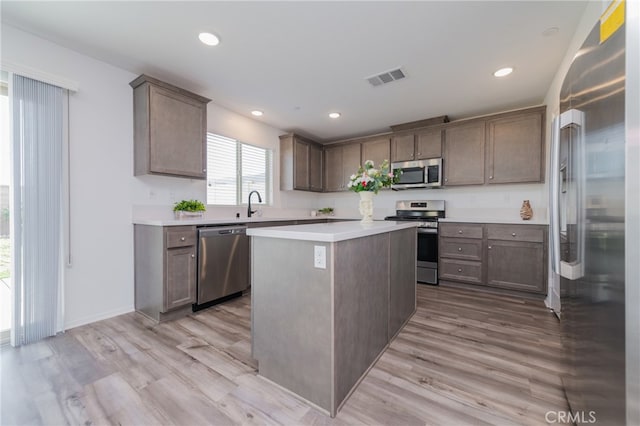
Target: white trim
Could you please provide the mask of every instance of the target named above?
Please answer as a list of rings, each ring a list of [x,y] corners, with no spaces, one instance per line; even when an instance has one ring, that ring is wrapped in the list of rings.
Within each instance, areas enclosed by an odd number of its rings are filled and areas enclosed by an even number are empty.
[[[9,61],[5,59],[1,59],[0,68],[5,71],[17,74],[49,84],[50,84],[75,92],[79,91],[79,83],[73,80],[69,79],[34,68]]]
[[[77,319],[73,321],[65,323],[64,329],[67,330],[88,324],[99,321],[107,319],[124,314],[132,312],[135,310],[133,304],[128,306],[104,312],[94,315],[92,315]]]

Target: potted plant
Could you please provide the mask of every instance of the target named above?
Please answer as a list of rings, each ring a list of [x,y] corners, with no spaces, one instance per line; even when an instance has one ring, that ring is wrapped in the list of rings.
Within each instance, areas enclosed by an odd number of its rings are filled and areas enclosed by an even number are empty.
[[[328,215],[332,216],[334,211],[335,210],[331,207],[326,207],[318,210],[318,212],[322,215]]]
[[[180,202],[176,202],[173,209],[176,219],[189,218],[202,217],[204,212],[206,209],[205,205],[201,202],[197,200],[181,200]]]

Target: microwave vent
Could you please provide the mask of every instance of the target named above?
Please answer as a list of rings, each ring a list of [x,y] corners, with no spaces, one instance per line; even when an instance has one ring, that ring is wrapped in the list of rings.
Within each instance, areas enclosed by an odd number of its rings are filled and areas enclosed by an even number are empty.
[[[397,80],[404,79],[406,76],[405,72],[400,68],[398,68],[389,71],[366,78],[367,81],[373,86],[381,86],[379,85],[390,83]]]

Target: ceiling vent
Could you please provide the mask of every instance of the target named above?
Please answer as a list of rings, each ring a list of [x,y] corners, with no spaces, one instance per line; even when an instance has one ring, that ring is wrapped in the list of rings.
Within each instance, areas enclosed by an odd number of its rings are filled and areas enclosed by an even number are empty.
[[[373,86],[379,86],[383,84],[390,83],[394,81],[402,79],[406,77],[405,72],[401,68],[397,68],[383,73],[365,78]]]

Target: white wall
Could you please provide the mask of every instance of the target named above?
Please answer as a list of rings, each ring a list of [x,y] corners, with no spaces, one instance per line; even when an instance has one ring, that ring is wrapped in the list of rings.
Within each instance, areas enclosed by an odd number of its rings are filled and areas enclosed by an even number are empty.
[[[133,177],[133,137],[132,90],[129,84],[137,75],[91,58],[10,26],[2,24],[2,60],[52,74],[77,82],[80,88],[70,96],[71,208],[71,245],[72,266],[66,270],[65,289],[65,327],[69,328],[133,310],[134,305],[133,236],[132,214],[137,210],[170,215],[173,202],[185,198],[205,199],[205,181],[155,176]],[[278,157],[279,136],[282,132],[231,112],[211,103],[208,107],[209,130],[257,145],[274,148]],[[280,193],[276,184],[274,190],[275,207],[298,208],[307,213],[312,202],[312,194]],[[226,214],[238,209],[219,209]],[[279,169],[276,159],[275,168]]]

